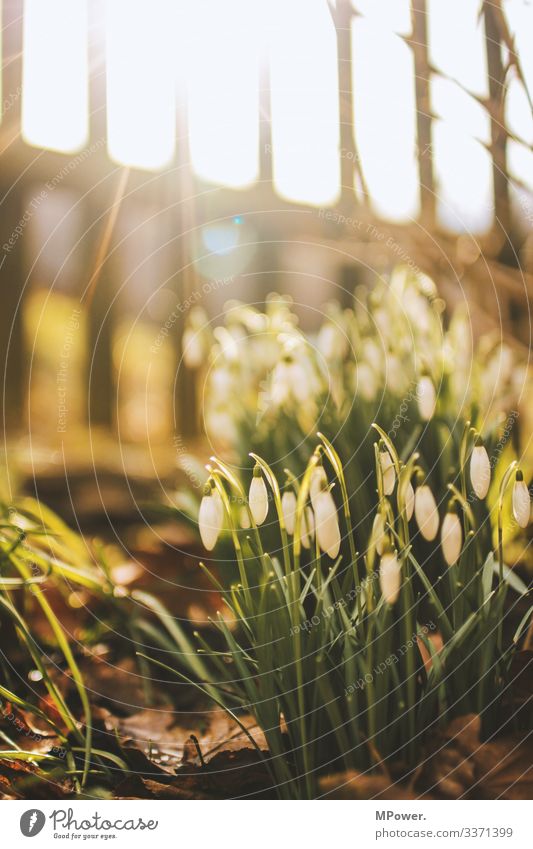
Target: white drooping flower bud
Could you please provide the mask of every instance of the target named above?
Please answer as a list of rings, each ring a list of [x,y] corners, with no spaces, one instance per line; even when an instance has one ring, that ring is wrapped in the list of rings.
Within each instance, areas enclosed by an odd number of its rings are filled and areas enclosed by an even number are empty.
[[[343,360],[347,347],[347,341],[342,329],[329,322],[327,322],[320,327],[317,339],[317,347],[327,361]]]
[[[383,552],[386,539],[385,530],[385,516],[379,511],[374,518],[372,529],[371,539],[376,549],[377,553],[381,556]]]
[[[288,490],[283,493],[281,504],[282,506],[282,511],[285,523],[286,529],[289,535],[293,535],[294,533],[297,502],[296,496],[293,490]]]
[[[371,338],[367,338],[363,344],[363,359],[367,362],[374,372],[379,371],[383,364],[383,357],[382,352],[376,343]]]
[[[216,490],[212,490],[208,483],[204,489],[204,494],[200,505],[198,521],[200,535],[203,544],[207,551],[212,551],[215,546],[222,529],[224,512],[222,501],[219,494]]]
[[[385,370],[386,388],[392,393],[397,396],[403,394],[407,387],[408,383],[405,370],[399,358],[394,354],[390,353],[386,355]]]
[[[204,359],[204,351],[200,332],[191,328],[186,328],[183,333],[182,341],[183,359],[185,364],[188,368],[195,369],[199,368]]]
[[[256,465],[253,472],[253,476],[249,492],[249,505],[253,518],[257,525],[263,524],[268,514],[268,495],[265,482],[262,475],[260,466]]]
[[[234,380],[230,369],[226,366],[220,366],[215,368],[210,372],[209,379],[209,391],[220,400],[226,400],[234,385]]]
[[[426,483],[416,488],[415,499],[415,518],[422,536],[429,541],[433,541],[437,535],[439,527],[439,516],[437,506],[432,492],[430,488]]]
[[[206,410],[205,421],[207,433],[209,437],[215,444],[234,445],[239,441],[239,433],[233,417],[228,411],[218,407]]]
[[[304,548],[310,549],[315,532],[315,520],[313,510],[309,507],[307,507],[301,522],[300,535],[301,541]]]
[[[484,499],[488,492],[491,480],[491,468],[489,458],[481,437],[478,437],[474,448],[472,452],[470,464],[470,477],[473,489],[476,495],[479,499]]]
[[[327,488],[328,484],[326,473],[322,465],[317,465],[312,472],[309,488],[310,499],[315,510],[315,499],[323,490]]]
[[[396,478],[394,464],[388,450],[379,451],[379,461],[382,474],[383,488],[384,495],[391,495],[394,489]]]
[[[376,375],[373,369],[365,362],[362,362],[357,365],[356,374],[356,388],[357,394],[366,401],[373,401],[376,397],[378,389],[378,384]]]
[[[436,394],[433,382],[428,375],[422,375],[418,383],[417,390],[417,397],[419,410],[422,420],[429,421],[434,415],[436,404]]]
[[[410,521],[413,515],[415,506],[415,495],[413,487],[411,481],[408,482],[405,493],[405,500],[406,516],[408,521]]]
[[[529,523],[531,508],[529,490],[523,478],[523,473],[519,469],[516,473],[516,477],[512,493],[512,504],[513,514],[516,521],[521,528],[526,528]]]
[[[272,373],[270,388],[270,396],[272,403],[276,406],[280,406],[286,402],[290,397],[291,391],[289,366],[283,361],[276,365]]]
[[[445,516],[442,524],[441,535],[441,543],[444,558],[448,566],[453,566],[458,560],[461,552],[463,541],[463,536],[461,522],[457,514],[453,511],[448,511]]]
[[[399,595],[401,583],[401,566],[396,555],[390,551],[382,555],[379,570],[379,579],[381,591],[385,600],[388,604],[393,605],[397,600]]]
[[[337,510],[334,500],[329,490],[324,490],[316,496],[314,504],[316,534],[320,548],[331,558],[335,559],[338,555],[341,543],[341,538]]]
[[[272,402],[275,406],[281,406],[290,400],[302,403],[308,403],[315,395],[318,390],[317,381],[306,361],[298,361],[288,355],[276,365],[272,373],[270,394]]]

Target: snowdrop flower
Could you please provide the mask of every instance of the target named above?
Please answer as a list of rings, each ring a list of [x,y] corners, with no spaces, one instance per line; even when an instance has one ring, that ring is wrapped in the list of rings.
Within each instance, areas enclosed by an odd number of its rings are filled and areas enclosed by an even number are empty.
[[[294,360],[291,356],[287,356],[275,366],[272,374],[271,389],[271,400],[276,406],[280,406],[291,398],[300,403],[308,402],[314,396],[317,389],[316,381],[304,363]]]
[[[379,452],[379,460],[382,476],[384,495],[391,495],[394,489],[396,478],[394,464],[388,451],[384,450]]]
[[[382,353],[379,347],[373,340],[369,338],[363,344],[363,357],[374,371],[378,371],[381,369],[383,361]]]
[[[254,467],[253,476],[249,492],[249,505],[253,518],[257,525],[263,524],[268,514],[268,495],[265,482],[261,472],[261,468],[258,464]]]
[[[327,361],[343,360],[346,352],[346,338],[341,330],[331,322],[327,322],[321,326],[318,334],[317,343],[317,347]]]
[[[441,542],[444,558],[448,566],[454,566],[459,558],[461,552],[463,541],[463,536],[461,523],[460,519],[454,510],[449,510],[446,514],[442,523],[441,536]]]
[[[200,534],[203,545],[207,551],[212,551],[215,546],[222,529],[224,512],[221,498],[218,492],[213,490],[210,484],[206,484],[200,506],[198,521]]]
[[[372,541],[375,546],[377,553],[382,556],[386,540],[385,529],[385,516],[379,511],[374,518],[373,522],[371,538]]]
[[[418,407],[422,420],[427,421],[431,420],[434,414],[436,405],[436,394],[434,385],[429,375],[422,375],[418,383],[417,392]]]
[[[408,521],[410,521],[413,515],[415,506],[415,495],[413,487],[411,481],[408,482],[405,493],[405,502],[406,516]]]
[[[207,410],[205,419],[206,429],[210,439],[217,444],[231,445],[236,443],[239,438],[238,429],[232,416],[228,411],[218,407]]]
[[[290,535],[294,535],[297,500],[294,492],[292,489],[284,492],[281,501],[283,515],[287,532]]]
[[[233,388],[234,382],[230,369],[224,366],[219,366],[212,370],[209,377],[209,388],[219,399],[227,399],[228,396]]]
[[[329,490],[323,490],[315,497],[315,522],[317,539],[320,547],[330,558],[335,559],[338,555],[340,549],[341,537],[336,506],[333,498]]]
[[[200,332],[191,328],[186,328],[183,333],[182,341],[183,359],[185,364],[188,368],[195,369],[199,368],[204,359],[204,351]]]
[[[303,547],[307,549],[310,549],[313,538],[315,534],[315,519],[313,511],[310,507],[307,507],[301,523],[300,536]]]
[[[379,579],[381,591],[385,600],[388,604],[393,605],[397,600],[399,595],[401,583],[401,566],[396,555],[390,551],[383,554],[381,558],[379,570]]]
[[[439,524],[439,516],[437,506],[432,492],[430,488],[426,483],[416,488],[415,499],[415,507],[414,509],[416,521],[422,535],[426,540],[430,541],[434,540],[438,532]]]
[[[388,390],[397,396],[401,395],[407,388],[408,384],[405,370],[396,354],[389,353],[386,357],[385,370],[386,385]]]
[[[356,374],[356,380],[357,394],[361,396],[365,401],[373,401],[377,394],[378,388],[378,384],[375,372],[373,370],[367,363],[363,362],[357,365]]]
[[[523,473],[519,469],[516,473],[516,477],[512,493],[512,503],[513,515],[516,521],[521,528],[526,528],[530,519],[530,497],[528,488],[523,478]]]
[[[327,477],[324,469],[322,465],[317,465],[312,472],[309,491],[312,504],[314,509],[316,509],[315,502],[318,495],[325,489],[327,489],[328,485]]]
[[[476,495],[479,499],[484,499],[488,492],[491,479],[491,470],[490,461],[485,447],[482,438],[478,436],[471,456],[470,469],[470,477],[473,489]]]

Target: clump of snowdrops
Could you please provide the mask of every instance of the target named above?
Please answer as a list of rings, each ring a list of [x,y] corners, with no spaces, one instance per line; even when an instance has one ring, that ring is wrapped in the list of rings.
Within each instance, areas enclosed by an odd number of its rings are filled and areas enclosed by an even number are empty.
[[[199,513],[199,529],[206,549],[213,552],[223,531],[231,536],[240,577],[231,587],[218,586],[226,607],[216,621],[225,649],[216,652],[197,634],[199,655],[192,655],[190,644],[179,650],[180,676],[195,683],[244,728],[241,713],[252,713],[266,738],[269,752],[261,752],[278,794],[285,798],[313,798],[321,774],[344,768],[372,769],[385,760],[397,760],[412,768],[431,729],[457,715],[479,711],[489,727],[497,716],[513,654],[530,622],[530,608],[507,645],[502,634],[503,607],[511,587],[513,604],[526,589],[504,564],[502,515],[510,500],[514,521],[523,528],[529,520],[530,496],[516,461],[510,464],[500,482],[494,514],[498,543],[494,551],[472,505],[486,498],[492,472],[481,436],[469,425],[463,431],[457,484],[449,483],[447,504],[438,506],[416,451],[402,460],[388,435],[375,424],[373,484],[379,493],[368,536],[360,531],[355,503],[349,493],[341,459],[330,441],[323,434],[300,477],[286,470],[281,480],[261,457],[252,453],[253,469],[246,485],[225,462],[212,457]],[[435,582],[426,563],[414,554],[417,538],[437,540],[447,571]]]
[[[377,277],[371,288],[358,287],[348,310],[333,301],[324,307],[324,319],[317,333],[307,337],[299,328],[290,298],[274,294],[267,298],[264,311],[234,300],[226,305],[224,323],[213,329],[202,307],[191,309],[183,342],[184,363],[196,372],[201,403],[201,418],[211,443],[242,458],[242,446],[252,446],[273,464],[282,457],[297,456],[304,467],[317,429],[336,435],[344,429],[348,446],[359,444],[374,420],[388,430],[393,426],[398,442],[405,442],[403,423],[410,421],[409,431],[435,416],[446,423],[469,418],[481,430],[489,431],[505,412],[516,411],[525,388],[525,369],[498,334],[486,335],[474,343],[469,315],[462,307],[457,308],[446,327],[443,317],[445,306],[432,280],[399,266],[387,280]]]
[[[357,289],[349,310],[330,303],[325,309],[325,319],[316,337],[308,338],[299,330],[289,299],[274,295],[267,299],[264,312],[237,302],[228,303],[224,324],[212,330],[200,307],[192,311],[184,343],[184,358],[197,372],[207,436],[221,455],[246,469],[248,449],[262,455],[279,478],[287,467],[299,477],[305,468],[318,429],[325,434],[343,459],[345,478],[359,536],[367,538],[375,521],[376,499],[373,422],[381,427],[404,462],[414,452],[420,454],[414,483],[425,484],[441,514],[450,498],[449,484],[457,485],[467,451],[489,468],[485,478],[487,490],[479,499],[472,488],[465,494],[487,551],[496,543],[497,525],[490,516],[504,468],[515,456],[519,440],[520,400],[526,385],[526,371],[501,339],[485,336],[474,345],[468,316],[458,308],[446,327],[443,318],[444,306],[431,279],[400,267],[386,280],[378,278],[371,289]],[[430,516],[426,528],[412,543],[417,560],[427,563],[433,581],[447,566]],[[391,480],[393,461],[385,450],[381,458],[391,468],[385,480]],[[457,524],[453,518],[446,520],[446,529]],[[507,532],[518,526],[507,522]],[[342,554],[349,554],[343,539]]]

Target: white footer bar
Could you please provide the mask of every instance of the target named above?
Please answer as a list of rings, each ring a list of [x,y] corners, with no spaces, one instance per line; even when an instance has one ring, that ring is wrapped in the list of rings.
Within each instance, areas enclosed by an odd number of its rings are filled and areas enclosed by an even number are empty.
[[[287,802],[265,801],[94,801],[5,801],[0,808],[2,845],[8,847],[31,846],[36,849],[67,844],[133,847],[201,849],[205,847],[220,849],[282,849],[296,845],[308,849],[336,846],[348,849],[367,849],[372,846],[430,849],[434,847],[508,847],[514,849],[530,849],[533,845],[533,827],[531,823],[531,802],[509,801],[341,801]]]

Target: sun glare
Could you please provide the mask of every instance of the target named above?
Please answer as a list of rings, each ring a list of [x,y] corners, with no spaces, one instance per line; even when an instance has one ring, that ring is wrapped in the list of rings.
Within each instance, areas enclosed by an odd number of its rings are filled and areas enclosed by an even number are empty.
[[[392,6],[388,0],[378,0],[372,4],[364,3],[355,4],[366,16],[355,17],[352,26],[352,68],[354,99],[355,135],[363,173],[372,205],[379,214],[395,220],[408,220],[419,212],[418,171],[416,157],[416,116],[414,71],[411,51],[399,35],[406,34],[410,26],[408,1],[402,0],[394,5],[395,13],[392,17],[384,13]],[[387,63],[382,62],[385,55],[389,58]],[[390,73],[390,66],[394,67],[394,75]]]
[[[173,28],[172,3],[167,0],[151,0],[149,6],[141,0],[106,0],[106,53],[108,140],[109,154],[119,163],[146,169],[158,169],[168,164],[172,159],[175,147],[175,79],[173,57]]]
[[[214,185],[244,188],[259,179],[259,130],[270,106],[271,131],[264,154],[271,156],[274,187],[287,200],[316,205],[335,204],[340,192],[340,157],[354,153],[340,149],[337,39],[328,0],[155,0],[148,5],[140,0],[104,0],[108,151],[114,162],[142,169],[162,169],[174,161],[177,144],[199,178]],[[487,68],[478,0],[428,0],[427,13],[430,59],[438,72],[431,77],[431,111],[435,115],[431,150],[435,170],[438,219],[451,230],[483,232],[492,223],[492,166],[489,152],[490,122],[486,111],[468,92],[487,97]],[[381,216],[407,221],[419,213],[415,86],[412,52],[404,39],[411,31],[410,0],[353,0],[352,59],[355,139],[371,204]],[[88,0],[24,0],[22,135],[31,145],[70,153],[87,143],[89,124],[88,73]],[[533,127],[529,105],[521,81],[510,79],[505,113],[515,137],[508,144],[509,170],[522,184],[533,186]],[[533,7],[522,0],[507,0],[504,10],[519,48],[525,75],[533,89],[533,62],[525,40],[533,22]],[[175,140],[181,117],[188,128],[188,137]],[[259,87],[268,81],[270,88],[261,101]]]
[[[23,84],[22,109],[22,134],[25,141],[34,146],[66,152],[73,152],[79,149],[86,143],[88,135],[88,89],[87,2],[82,0],[25,0],[23,16]]]
[[[248,185],[257,179],[259,162],[259,25],[257,0],[206,0],[201,3],[189,4],[189,13],[185,16],[184,25],[186,37],[184,71],[187,92],[190,154],[194,171],[204,180],[238,188]]]
[[[330,11],[325,0],[273,0],[269,5],[268,45],[271,92],[273,176],[276,189],[284,198],[315,204],[330,204],[336,200],[340,190],[338,80],[336,38]]]
[[[468,231],[483,232],[490,226],[493,216],[492,187],[492,165],[490,156],[483,144],[490,144],[490,122],[486,111],[462,87],[480,97],[488,96],[487,73],[482,24],[479,19],[479,0],[430,0],[428,7],[428,28],[430,59],[434,66],[451,79],[433,76],[431,86],[431,107],[437,119],[433,126],[433,154],[436,176],[437,213],[440,220],[447,228],[457,232]],[[454,50],[449,49],[450,42],[454,44]]]

